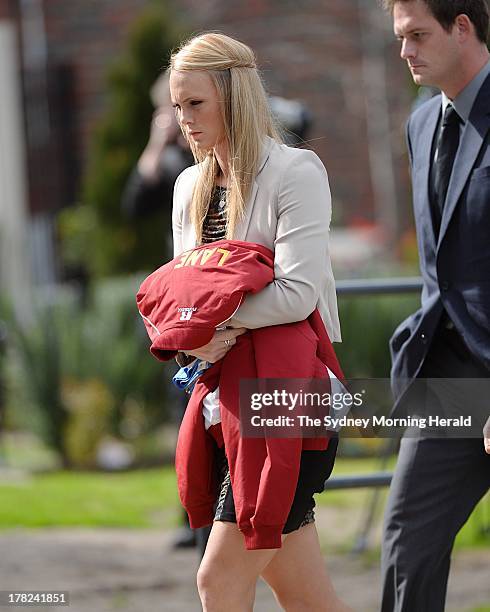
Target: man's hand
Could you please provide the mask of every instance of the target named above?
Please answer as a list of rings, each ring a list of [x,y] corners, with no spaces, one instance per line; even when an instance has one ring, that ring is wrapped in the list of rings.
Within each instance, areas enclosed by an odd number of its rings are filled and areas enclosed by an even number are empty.
[[[235,329],[228,329],[217,331],[215,333],[212,340],[207,344],[191,351],[186,351],[187,354],[209,362],[214,363],[223,358],[236,342],[236,338],[248,330],[244,328],[239,328]]]
[[[174,142],[180,132],[180,128],[176,119],[174,109],[169,105],[167,106],[162,106],[156,109],[153,115],[148,146],[150,146],[161,152],[167,144]]]
[[[180,130],[171,105],[160,107],[154,112],[151,127],[149,140],[138,162],[138,170],[145,180],[150,181],[157,181],[161,157],[167,145],[175,141]]]
[[[490,417],[489,417],[486,422],[483,429],[484,443],[485,450],[487,454],[490,454]]]

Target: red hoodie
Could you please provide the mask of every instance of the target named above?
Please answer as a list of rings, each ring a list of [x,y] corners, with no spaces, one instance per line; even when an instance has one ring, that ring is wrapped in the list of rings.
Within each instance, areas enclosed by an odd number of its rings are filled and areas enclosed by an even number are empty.
[[[215,461],[214,443],[224,444],[229,467],[238,526],[244,535],[247,549],[281,548],[281,535],[293,501],[297,484],[302,450],[325,450],[328,445],[328,438],[280,438],[276,437],[246,438],[240,435],[239,386],[240,379],[273,378],[320,378],[329,380],[325,365],[341,380],[343,375],[319,313],[316,309],[306,321],[251,330],[239,338],[227,355],[202,375],[195,386],[180,428],[176,452],[176,468],[180,498],[189,515],[191,526],[195,528],[211,524],[214,515],[213,508],[219,492]],[[215,327],[231,317],[247,291],[257,292],[273,279],[273,255],[268,249],[256,244],[237,241],[219,241],[212,244],[214,254],[205,259],[210,245],[195,249],[173,260],[152,274],[143,283],[137,297],[138,305],[152,340],[151,352],[161,360],[169,359],[178,350],[196,348],[208,342],[214,333]],[[204,397],[219,386],[221,423],[206,431],[202,410]],[[181,320],[176,313],[191,312],[190,318]],[[229,252],[220,264],[221,251]],[[187,261],[187,267],[178,265]]]

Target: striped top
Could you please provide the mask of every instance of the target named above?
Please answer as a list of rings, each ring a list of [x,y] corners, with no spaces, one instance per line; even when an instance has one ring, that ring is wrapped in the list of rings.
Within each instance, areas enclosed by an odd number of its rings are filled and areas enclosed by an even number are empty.
[[[220,186],[216,186],[214,190],[213,194],[206,217],[204,221],[202,235],[202,244],[205,244],[224,239],[226,236],[226,196],[227,188]]]
[[[203,226],[202,239],[201,244],[206,244],[226,238],[226,188],[221,186],[215,186],[212,198]],[[183,352],[178,352],[176,356],[176,361],[181,368],[190,364],[195,358]]]
[[[215,187],[206,217],[203,224],[202,240],[202,244],[206,244],[226,238],[226,198],[227,188],[220,186]],[[219,403],[219,387],[207,394],[203,401],[202,411],[206,429],[221,422],[220,408]]]

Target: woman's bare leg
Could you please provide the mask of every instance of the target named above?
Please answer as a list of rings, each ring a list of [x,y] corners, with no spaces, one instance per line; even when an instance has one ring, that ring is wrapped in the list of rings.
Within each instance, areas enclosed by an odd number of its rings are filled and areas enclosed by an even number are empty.
[[[321,552],[315,524],[311,523],[287,535],[281,547],[261,573],[263,577],[273,590],[278,602],[286,612],[350,612],[349,608],[338,599],[326,569],[325,562]]]
[[[244,537],[235,523],[216,521],[213,525],[203,558],[200,565],[197,576],[198,590],[204,612],[252,612],[255,595],[256,581],[261,573],[280,549],[254,550],[246,550],[244,542]]]

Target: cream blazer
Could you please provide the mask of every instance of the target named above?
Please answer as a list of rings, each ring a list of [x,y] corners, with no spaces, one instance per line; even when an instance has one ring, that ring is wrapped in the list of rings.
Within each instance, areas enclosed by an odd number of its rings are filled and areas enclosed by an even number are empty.
[[[257,294],[247,296],[230,321],[231,326],[251,329],[305,320],[317,306],[331,340],[341,342],[335,285],[329,253],[329,230],[331,218],[331,196],[326,170],[318,156],[312,151],[293,148],[279,143],[268,137],[264,140],[264,148],[243,219],[237,229],[234,239],[261,244],[274,252],[274,281]],[[198,245],[190,217],[190,206],[194,184],[199,171],[199,164],[185,169],[175,182],[172,217],[174,257]]]

